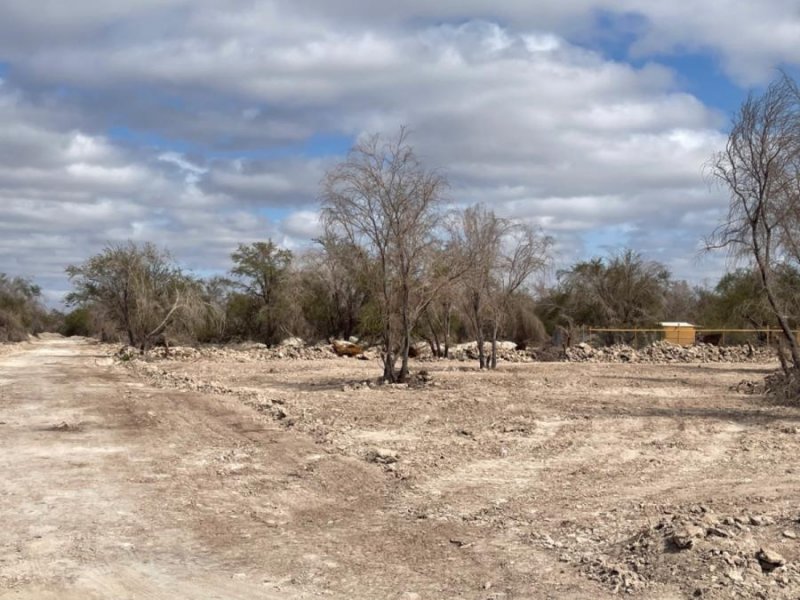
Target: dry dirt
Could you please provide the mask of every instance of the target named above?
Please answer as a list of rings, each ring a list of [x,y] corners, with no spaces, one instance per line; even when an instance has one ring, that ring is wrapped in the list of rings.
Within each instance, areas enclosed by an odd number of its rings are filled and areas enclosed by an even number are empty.
[[[730,390],[743,379],[759,379],[776,365],[740,364],[661,365],[537,363],[505,365],[489,374],[458,362],[424,362],[433,382],[420,387],[369,387],[360,383],[379,373],[376,363],[351,359],[295,361],[194,360],[120,363],[110,360],[107,348],[81,340],[43,339],[0,356],[0,599],[194,599],[317,598],[367,599],[680,598],[796,598],[800,596],[799,409],[769,405],[763,398]]]

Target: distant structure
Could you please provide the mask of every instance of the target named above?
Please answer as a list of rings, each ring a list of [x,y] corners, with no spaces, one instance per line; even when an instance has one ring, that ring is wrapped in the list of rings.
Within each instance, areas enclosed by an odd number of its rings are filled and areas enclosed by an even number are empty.
[[[684,346],[694,344],[696,336],[696,328],[693,324],[685,322],[663,322],[659,324],[664,329],[664,340],[670,343]]]

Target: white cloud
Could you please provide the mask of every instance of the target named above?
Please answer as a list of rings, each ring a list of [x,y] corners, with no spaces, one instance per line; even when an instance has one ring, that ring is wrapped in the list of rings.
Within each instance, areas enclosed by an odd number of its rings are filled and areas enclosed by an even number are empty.
[[[352,0],[267,1],[147,0],[142,2],[78,0],[67,5],[6,0],[0,7],[0,61],[11,65],[0,92],[0,270],[42,274],[52,289],[63,289],[62,266],[97,250],[107,239],[151,239],[169,246],[193,266],[223,268],[234,244],[274,235],[292,245],[318,233],[314,208],[320,179],[336,156],[315,156],[314,142],[308,142],[306,156],[296,148],[316,135],[350,139],[369,131],[393,132],[404,123],[413,129],[413,141],[425,161],[449,174],[453,203],[485,202],[504,214],[536,221],[560,236],[561,247],[582,248],[585,235],[600,227],[686,269],[695,244],[724,205],[724,198],[706,188],[701,167],[723,140],[724,117],[680,89],[680,77],[652,60],[637,68],[579,44],[597,40],[597,14],[604,13],[610,22],[631,20],[632,52],[645,58],[686,49],[712,52],[738,82],[762,81],[774,64],[800,62],[797,35],[800,22],[794,3],[780,0],[756,4],[734,0],[658,3],[641,0],[566,0],[557,4],[504,0],[491,5],[475,0],[387,3]],[[676,245],[646,234],[674,222]],[[109,134],[120,125],[142,137]],[[276,223],[268,214],[285,215]]]

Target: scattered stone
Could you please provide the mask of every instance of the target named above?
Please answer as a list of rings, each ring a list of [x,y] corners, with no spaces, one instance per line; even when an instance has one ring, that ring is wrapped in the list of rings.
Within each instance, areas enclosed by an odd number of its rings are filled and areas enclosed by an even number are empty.
[[[421,384],[429,384],[432,380],[432,376],[429,371],[423,369],[418,372],[415,377],[417,382]]]
[[[709,527],[707,531],[708,535],[720,537],[725,538],[731,537],[731,534],[726,530],[720,527]]]
[[[728,578],[735,582],[743,582],[743,576],[741,571],[735,569],[731,569],[725,574]]]
[[[382,464],[389,464],[396,463],[399,459],[399,453],[393,450],[381,448],[367,450],[366,456],[366,460],[370,462]]]
[[[786,530],[782,532],[783,537],[791,539],[797,539],[797,535],[794,531]]]
[[[786,561],[784,557],[778,553],[770,549],[764,548],[760,548],[756,554],[756,558],[759,562],[763,571],[768,572],[785,565]]]
[[[672,536],[671,540],[674,546],[680,550],[690,549],[695,546],[696,541],[705,537],[706,531],[701,527],[693,525],[689,525],[677,530]]]
[[[77,432],[81,430],[81,426],[79,425],[66,423],[65,421],[60,423],[46,428],[47,431],[58,432]]]
[[[280,348],[303,348],[307,346],[306,342],[302,338],[296,337],[291,337],[283,341],[277,346]]]

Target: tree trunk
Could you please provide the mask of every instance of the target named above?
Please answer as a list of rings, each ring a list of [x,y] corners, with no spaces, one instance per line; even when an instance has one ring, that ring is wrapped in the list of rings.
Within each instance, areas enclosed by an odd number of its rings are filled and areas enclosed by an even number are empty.
[[[393,348],[393,341],[391,331],[391,326],[387,319],[387,321],[384,325],[383,338],[383,355],[384,369],[383,380],[388,383],[396,383],[395,362],[395,358]]]
[[[448,304],[445,309],[444,330],[444,358],[449,358],[450,338],[450,333],[451,311],[452,309],[450,305]]]
[[[431,318],[428,315],[427,319],[432,338],[428,340],[434,357],[439,358],[441,357],[441,346],[438,334]]]
[[[384,367],[383,380],[387,383],[396,383],[395,363],[395,359],[392,350],[386,350],[383,355]]]
[[[775,315],[789,348],[793,364],[793,370],[800,371],[800,350],[797,339],[779,305],[776,297],[772,288],[769,270],[769,245],[771,242],[771,232],[767,230],[765,245],[765,256],[762,255],[758,238],[757,224],[753,224],[751,229],[753,241],[754,253],[761,277],[763,287],[767,296],[770,305]]]
[[[477,348],[479,364],[479,368],[482,369],[487,368],[483,344],[483,334],[480,310],[480,295],[476,292],[473,296],[472,308],[473,312],[473,319],[475,328]]]
[[[397,383],[404,383],[408,380],[409,370],[409,354],[411,342],[411,324],[409,316],[410,306],[410,292],[406,281],[404,280],[402,288],[402,301],[401,305],[402,317],[403,336],[401,353],[401,367],[399,375],[397,378]]]
[[[411,341],[411,330],[409,322],[406,315],[403,316],[404,331],[402,348],[401,353],[401,368],[397,379],[397,383],[404,383],[408,381],[409,373],[409,356]]]
[[[433,358],[434,357],[439,357],[437,345],[434,340],[433,338],[426,338],[426,342],[427,342],[431,350]]]
[[[483,369],[487,367],[487,364],[484,349],[484,341],[482,328],[478,326],[477,333],[478,331],[476,338],[478,354],[479,364],[479,368]]]
[[[492,337],[491,348],[491,360],[490,369],[497,369],[497,343],[498,325],[496,319],[493,325]]]

